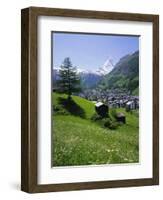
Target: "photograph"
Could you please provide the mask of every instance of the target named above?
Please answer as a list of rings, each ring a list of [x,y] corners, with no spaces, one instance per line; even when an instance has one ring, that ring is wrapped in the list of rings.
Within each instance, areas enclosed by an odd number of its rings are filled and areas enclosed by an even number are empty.
[[[139,36],[129,35],[90,34],[61,32],[52,32],[52,123],[52,167],[71,166],[96,165],[134,163],[139,163]]]

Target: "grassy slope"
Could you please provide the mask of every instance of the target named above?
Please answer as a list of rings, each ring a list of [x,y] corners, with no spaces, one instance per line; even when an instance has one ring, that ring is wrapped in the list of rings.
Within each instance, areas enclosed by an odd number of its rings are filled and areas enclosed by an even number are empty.
[[[100,126],[96,123],[91,121],[90,118],[94,112],[94,106],[92,102],[86,100],[79,97],[73,96],[73,100],[85,111],[85,118],[83,118],[71,115],[54,115],[53,118],[53,165],[56,166],[81,165],[96,164],[117,163],[121,163],[138,162],[138,118],[134,114],[126,113],[127,121],[126,125],[121,126],[116,130],[112,130],[104,128]],[[58,97],[66,98],[66,96],[64,95],[53,94],[53,104],[59,104]]]

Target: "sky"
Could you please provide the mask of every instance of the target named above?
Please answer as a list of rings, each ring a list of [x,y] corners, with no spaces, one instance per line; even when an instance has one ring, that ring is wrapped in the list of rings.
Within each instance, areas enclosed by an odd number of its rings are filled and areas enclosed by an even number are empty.
[[[70,57],[71,61],[73,65],[80,69],[89,70],[96,70],[100,67],[103,66],[106,60],[110,59],[113,61],[113,65],[117,63],[121,57],[139,50],[139,37],[137,36],[112,35],[88,34],[68,33],[54,32],[52,37],[53,41],[53,50],[53,68],[58,68],[66,57]]]

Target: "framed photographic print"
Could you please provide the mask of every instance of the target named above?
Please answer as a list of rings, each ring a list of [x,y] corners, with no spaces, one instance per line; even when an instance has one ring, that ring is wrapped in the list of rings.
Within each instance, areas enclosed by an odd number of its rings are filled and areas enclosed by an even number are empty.
[[[108,12],[31,7],[22,10],[21,14],[22,24],[21,43],[22,52],[21,56],[22,62],[22,85],[21,92],[22,96],[21,151],[21,189],[28,193],[44,192],[121,187],[159,185],[159,19],[159,15]]]

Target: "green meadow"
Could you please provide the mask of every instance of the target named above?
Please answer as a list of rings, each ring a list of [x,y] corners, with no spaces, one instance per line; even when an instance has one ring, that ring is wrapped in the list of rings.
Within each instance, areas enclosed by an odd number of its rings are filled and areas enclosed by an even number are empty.
[[[109,164],[130,163],[134,163],[139,162],[139,117],[137,111],[127,112],[122,108],[116,110],[116,112],[123,112],[126,117],[126,124],[119,124],[115,129],[111,129],[107,127],[103,126],[103,120],[92,121],[92,117],[95,113],[95,107],[92,102],[80,97],[76,96],[72,96],[71,102],[68,102],[67,95],[55,93],[53,92],[52,96],[53,108],[53,130],[52,134],[53,138],[52,143],[52,158],[53,166],[68,166],[91,165]],[[112,109],[109,109],[109,115],[110,119],[114,119],[113,113],[114,113]]]

